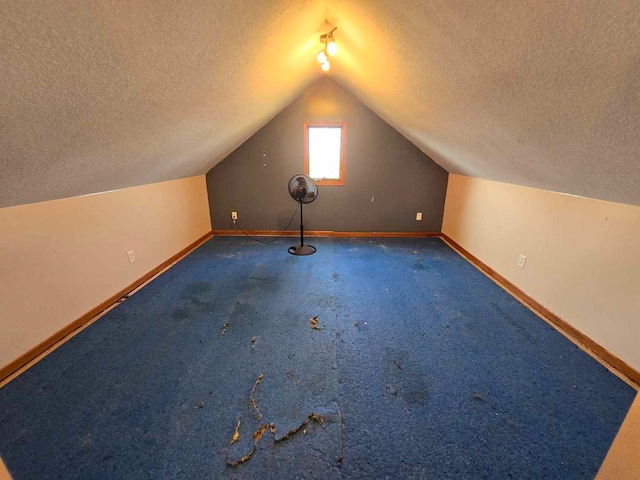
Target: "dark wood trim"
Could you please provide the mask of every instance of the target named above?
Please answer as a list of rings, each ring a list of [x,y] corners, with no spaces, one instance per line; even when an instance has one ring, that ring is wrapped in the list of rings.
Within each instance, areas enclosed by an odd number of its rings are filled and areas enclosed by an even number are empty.
[[[468,261],[491,278],[515,298],[538,314],[541,318],[551,324],[567,337],[573,340],[586,351],[591,353],[635,383],[637,388],[640,384],[640,372],[622,360],[545,307],[465,249],[443,232],[440,237],[453,249]]]
[[[304,141],[303,168],[303,172],[305,175],[309,175],[309,140],[308,131],[309,127],[325,128],[335,128],[339,127],[342,129],[341,136],[340,169],[340,179],[320,179],[316,180],[317,185],[322,186],[345,186],[346,164],[346,137],[347,127],[346,122],[304,122],[304,133],[303,137]]]
[[[407,237],[414,238],[437,237],[441,236],[439,232],[347,232],[342,232],[339,231],[335,232],[334,231],[332,236],[339,237]]]
[[[217,236],[237,236],[241,237],[246,235],[255,236],[273,236],[296,237],[300,236],[300,231],[288,231],[284,232],[276,230],[245,230],[244,233],[238,230],[213,230],[212,233]],[[305,230],[304,235],[306,236],[333,236],[333,231],[309,231]]]
[[[314,237],[438,237],[442,234],[438,232],[351,232],[329,231],[305,231],[305,236]],[[273,230],[245,230],[246,234],[253,236],[280,236],[295,237],[300,235],[298,231],[288,231],[283,234],[281,231]],[[244,236],[244,233],[237,230],[213,230],[213,235],[224,236]]]
[[[444,233],[436,232],[355,232],[311,231],[306,234],[312,236],[343,237],[439,237],[464,258],[492,279],[518,300],[579,345],[586,351],[601,360],[636,384],[636,389],[640,384],[640,372],[632,367],[529,296],[504,277],[473,255]],[[215,235],[226,236],[243,236],[236,230],[212,230],[119,292],[103,302],[24,354],[0,369],[0,383],[4,380],[88,322],[94,317],[140,286],[161,271]],[[270,230],[253,230],[246,232],[252,235],[276,236],[283,232]],[[285,236],[297,236],[299,232],[285,232]]]
[[[150,271],[128,286],[98,305],[45,340],[0,369],[0,382],[11,375],[37,357],[91,320],[95,316],[115,303],[130,292],[134,290],[158,273],[183,256],[199,246],[213,236],[213,232],[209,232]]]

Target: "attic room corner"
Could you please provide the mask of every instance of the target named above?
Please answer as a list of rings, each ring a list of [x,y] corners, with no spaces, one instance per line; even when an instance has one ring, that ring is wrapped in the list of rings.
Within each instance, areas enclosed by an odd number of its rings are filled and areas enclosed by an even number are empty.
[[[186,247],[211,231],[205,176],[192,177],[95,194],[4,208],[0,209],[1,268],[0,273],[2,315],[0,319],[0,368],[10,363]],[[130,262],[127,254],[134,251],[134,261]]]

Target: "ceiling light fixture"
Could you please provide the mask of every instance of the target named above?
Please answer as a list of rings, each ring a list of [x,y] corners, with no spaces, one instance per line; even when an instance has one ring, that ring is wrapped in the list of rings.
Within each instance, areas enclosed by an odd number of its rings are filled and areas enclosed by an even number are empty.
[[[318,61],[321,65],[322,70],[326,72],[330,69],[329,57],[335,55],[337,52],[337,45],[334,37],[334,33],[337,29],[337,26],[329,32],[320,36],[320,42],[323,43],[324,47],[322,51],[318,53],[317,58]]]
[[[327,44],[327,51],[330,56],[332,56],[336,54],[338,49],[333,34],[330,34]]]

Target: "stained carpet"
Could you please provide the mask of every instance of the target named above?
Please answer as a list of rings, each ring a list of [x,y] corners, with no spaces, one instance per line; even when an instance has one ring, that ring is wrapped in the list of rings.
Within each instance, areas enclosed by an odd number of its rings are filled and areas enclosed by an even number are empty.
[[[319,252],[311,257],[294,257],[285,252],[292,239],[283,239],[266,246],[241,238],[214,237],[164,274],[0,390],[0,453],[15,479],[58,478],[192,479],[196,478],[273,479],[302,478],[548,478],[569,479],[594,477],[636,393],[483,275],[438,239],[312,238]]]

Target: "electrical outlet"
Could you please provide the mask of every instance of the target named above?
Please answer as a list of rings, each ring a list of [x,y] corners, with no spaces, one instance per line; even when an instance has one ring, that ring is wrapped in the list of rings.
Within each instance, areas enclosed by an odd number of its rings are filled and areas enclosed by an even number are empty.
[[[127,252],[129,263],[133,263],[135,260],[135,255],[133,250]]]
[[[520,268],[524,268],[525,267],[526,259],[527,257],[523,255],[520,255],[518,263],[518,265]]]
[[[416,219],[417,221],[421,221],[422,219],[422,213],[420,212],[419,211],[416,215]]]
[[[231,212],[231,216],[232,220],[237,220],[238,218],[237,212]]]

